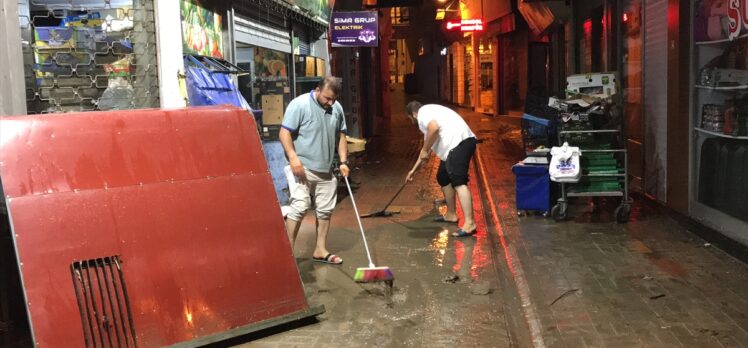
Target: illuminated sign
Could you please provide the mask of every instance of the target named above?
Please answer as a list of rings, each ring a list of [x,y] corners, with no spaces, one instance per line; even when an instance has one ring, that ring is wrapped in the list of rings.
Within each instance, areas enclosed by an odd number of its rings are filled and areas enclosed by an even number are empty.
[[[458,22],[456,21],[447,21],[447,30],[451,30],[459,27],[461,31],[465,32],[472,31],[481,31],[484,29],[482,19],[463,19]]]
[[[378,47],[378,15],[377,11],[359,11],[357,12],[333,12],[330,25],[331,39],[332,47]]]
[[[739,36],[740,32],[745,28],[748,28],[748,5],[748,0],[730,0],[728,3],[727,18],[728,16],[728,38],[732,40]]]

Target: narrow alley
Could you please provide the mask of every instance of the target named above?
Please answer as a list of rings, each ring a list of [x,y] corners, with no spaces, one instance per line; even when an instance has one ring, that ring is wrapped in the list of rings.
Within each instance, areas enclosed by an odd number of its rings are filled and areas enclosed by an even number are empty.
[[[607,348],[647,347],[748,348],[748,0],[4,0],[0,2],[0,348],[157,347],[188,348],[388,347]]]
[[[435,347],[463,345],[477,347],[745,347],[748,340],[748,266],[705,242],[654,205],[637,199],[629,224],[615,224],[611,207],[602,202],[594,213],[588,204],[573,205],[574,220],[560,223],[541,216],[518,217],[514,204],[514,181],[510,168],[522,155],[517,119],[492,117],[458,108],[481,140],[471,173],[471,185],[480,196],[475,198],[480,231],[475,238],[454,238],[449,235],[456,227],[433,222],[441,195],[434,180],[435,160],[405,190],[388,210],[402,212],[392,217],[362,219],[376,263],[390,266],[395,274],[394,294],[388,297],[383,286],[352,283],[355,268],[367,264],[349,198],[342,198],[332,223],[329,246],[346,260],[340,267],[311,263],[310,255],[314,242],[314,221],[308,216],[294,250],[306,291],[312,303],[324,304],[328,311],[311,322],[284,332],[272,331],[253,336],[257,340],[238,347],[355,347]],[[355,198],[361,212],[377,211],[395,193],[416,156],[421,143],[418,131],[404,116],[404,98],[401,91],[392,92],[393,116],[389,123],[382,124],[384,136],[373,139],[365,157],[357,158],[352,178],[358,185]]]

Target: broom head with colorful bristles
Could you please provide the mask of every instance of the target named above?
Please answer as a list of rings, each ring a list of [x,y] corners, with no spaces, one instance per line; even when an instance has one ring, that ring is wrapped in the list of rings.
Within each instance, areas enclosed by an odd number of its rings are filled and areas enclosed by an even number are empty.
[[[363,267],[357,268],[354,278],[355,282],[362,283],[366,283],[384,281],[392,281],[394,278],[393,274],[389,267],[385,266],[380,267]]]

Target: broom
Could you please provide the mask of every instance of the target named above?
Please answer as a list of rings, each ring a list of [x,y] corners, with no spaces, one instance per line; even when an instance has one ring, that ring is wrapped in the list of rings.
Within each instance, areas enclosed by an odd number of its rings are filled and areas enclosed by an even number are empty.
[[[392,272],[389,267],[385,266],[380,267],[376,267],[372,260],[361,221],[347,176],[343,176],[345,180],[346,184],[357,219],[369,263],[369,267],[358,267],[354,276],[354,281],[361,283],[365,283],[383,281],[391,286],[394,277]]]

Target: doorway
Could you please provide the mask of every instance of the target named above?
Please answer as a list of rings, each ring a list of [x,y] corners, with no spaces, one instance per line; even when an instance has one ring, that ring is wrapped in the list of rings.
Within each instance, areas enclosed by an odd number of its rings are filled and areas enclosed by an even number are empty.
[[[528,88],[529,88],[528,94],[540,96],[547,96],[549,92],[549,60],[550,46],[548,43],[534,42],[529,44]]]

